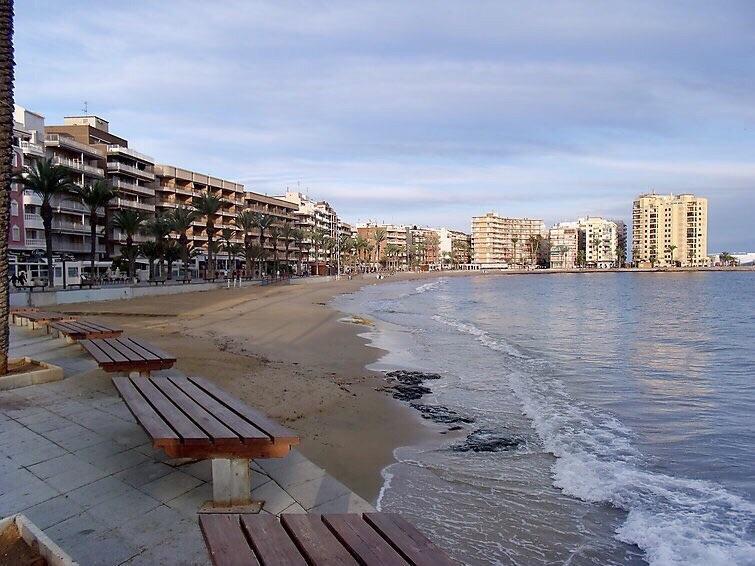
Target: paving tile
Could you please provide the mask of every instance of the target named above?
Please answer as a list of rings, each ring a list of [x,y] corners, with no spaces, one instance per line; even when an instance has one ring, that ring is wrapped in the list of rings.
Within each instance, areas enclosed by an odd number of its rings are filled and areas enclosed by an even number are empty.
[[[287,456],[283,458],[279,458],[261,459],[255,460],[256,464],[262,468],[266,473],[271,474],[278,470],[284,469],[302,462],[310,461],[297,450],[291,450]]]
[[[306,514],[307,512],[299,503],[295,503],[285,509],[280,513],[281,515],[286,514]]]
[[[164,502],[175,498],[202,483],[202,480],[179,471],[174,471],[167,475],[146,484],[142,485],[139,489],[158,500]]]
[[[53,441],[69,451],[75,451],[85,447],[104,442],[106,438],[88,429],[77,424],[71,424],[70,426],[52,431],[45,434],[47,438]]]
[[[61,447],[51,442],[46,441],[37,445],[30,446],[30,449],[12,456],[14,461],[23,466],[29,466],[44,462],[67,454],[68,452]]]
[[[59,491],[48,485],[44,481],[37,479],[31,479],[22,486],[4,493],[0,497],[0,517],[5,517],[11,514],[16,513],[59,495]]]
[[[259,501],[264,501],[263,509],[273,514],[277,514],[297,502],[286,491],[273,481],[268,481],[261,486],[252,490],[251,494],[253,499]]]
[[[330,501],[350,492],[350,490],[344,485],[330,476],[324,476],[299,484],[293,485],[287,488],[292,497],[306,509],[310,509],[317,506]]]
[[[159,505],[153,509],[117,525],[115,531],[131,544],[137,547],[140,553],[164,541],[168,544],[183,532],[190,530],[190,522],[196,521],[195,517],[190,518],[176,510],[164,505]]]
[[[51,476],[45,480],[48,484],[63,493],[73,490],[77,488],[91,483],[107,475],[107,473],[83,462],[87,467],[80,470],[73,470],[67,471]]]
[[[91,507],[107,500],[133,491],[134,488],[112,476],[108,476],[68,492],[66,495],[86,508]]]
[[[159,544],[130,559],[126,564],[130,566],[152,566],[159,565],[184,566],[207,566],[211,564],[198,523],[194,521],[171,541],[171,544]]]
[[[114,474],[117,478],[134,487],[139,487],[165,476],[173,472],[173,468],[160,462],[147,461],[137,465],[121,472]]]
[[[150,461],[149,457],[133,449],[130,449],[123,452],[106,457],[94,463],[95,466],[104,471],[113,474],[130,469]]]
[[[269,475],[275,481],[284,488],[294,485],[299,484],[325,476],[325,471],[321,468],[310,461],[306,460],[289,466],[274,469]]]
[[[138,549],[126,541],[119,535],[113,532],[111,527],[87,512],[83,512],[57,524],[47,530],[46,534],[71,556],[75,561],[83,565],[108,565],[119,564],[138,554]]]
[[[181,466],[180,465],[180,470],[185,473],[189,474],[202,480],[208,482],[210,482],[212,478],[212,471],[211,460],[208,459]]]
[[[353,493],[347,493],[335,499],[326,502],[309,509],[309,513],[351,513],[374,512],[375,508],[370,503]]]
[[[200,507],[206,502],[212,500],[213,496],[211,483],[203,483],[178,497],[167,501],[166,505],[187,516],[195,518]]]
[[[159,506],[160,502],[149,496],[131,487],[128,492],[105,500],[88,509],[88,513],[100,521],[114,527],[119,525],[132,518],[139,517]]]
[[[84,511],[84,507],[66,495],[59,495],[48,500],[23,510],[23,514],[29,518],[38,528],[45,530],[54,525]]]
[[[55,475],[73,471],[74,472],[80,471],[85,472],[93,468],[90,464],[73,454],[67,453],[67,454],[28,467],[29,471],[41,479],[46,479]]]

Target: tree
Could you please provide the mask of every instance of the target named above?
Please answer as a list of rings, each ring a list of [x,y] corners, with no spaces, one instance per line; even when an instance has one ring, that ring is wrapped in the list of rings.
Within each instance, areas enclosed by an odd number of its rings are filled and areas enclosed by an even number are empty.
[[[295,228],[293,235],[294,241],[298,250],[298,274],[301,275],[303,268],[303,256],[305,252],[308,253],[306,249],[308,245],[307,240],[307,232],[299,228]]]
[[[536,263],[542,241],[542,235],[531,235],[528,239],[528,246],[530,251],[530,255],[531,263],[534,266]]]
[[[51,201],[56,197],[74,189],[75,185],[71,181],[67,170],[62,166],[54,165],[51,159],[37,161],[27,176],[21,177],[21,181],[26,188],[34,191],[42,199],[41,212],[45,236],[48,277],[49,285],[53,286],[54,278],[52,232],[53,209]]]
[[[169,216],[165,214],[160,213],[150,219],[145,223],[144,230],[145,234],[151,236],[158,245],[158,260],[160,267],[160,272],[163,276],[163,263],[166,246],[170,234],[172,230],[172,226]]]
[[[236,269],[235,260],[235,255],[233,259],[233,264],[231,264],[232,257],[231,256],[231,248],[236,244],[232,241],[235,237],[235,230],[228,228],[223,228],[220,234],[221,241],[222,239],[223,249],[228,257],[228,271],[232,271]],[[238,255],[238,252],[235,253]]]
[[[106,181],[98,180],[94,184],[84,187],[77,187],[76,191],[79,201],[89,210],[90,236],[91,241],[90,276],[93,279],[96,273],[95,267],[96,259],[96,248],[98,217],[98,209],[105,209],[110,202],[116,195],[115,191]]]
[[[10,221],[10,196],[13,177],[12,165],[13,161],[13,80],[14,74],[13,29],[13,0],[0,3],[0,200],[0,278],[2,282],[0,289],[0,375],[6,374],[8,370],[9,332],[8,320],[9,316],[8,238]]]
[[[235,223],[244,233],[243,242],[245,261],[245,273],[247,277],[251,277],[253,275],[252,270],[253,263],[250,248],[253,242],[252,232],[257,226],[255,213],[249,211],[245,211],[237,215]]]
[[[375,248],[375,259],[376,267],[380,268],[379,267],[379,263],[380,259],[379,256],[381,248],[381,244],[386,240],[387,236],[387,232],[385,228],[378,227],[374,229],[373,234],[373,240]]]
[[[511,238],[512,246],[512,263],[517,266],[516,257],[516,246],[519,239],[518,237],[513,237]]]
[[[626,250],[621,246],[617,246],[616,251],[617,263],[617,267],[621,268],[625,266],[626,260]]]
[[[269,228],[274,223],[275,219],[273,216],[262,213],[252,212],[252,214],[256,224],[260,231],[259,237],[260,245],[264,251],[265,248],[265,230]],[[262,261],[265,255],[264,253],[260,255],[260,276],[262,276]]]
[[[140,243],[139,250],[142,255],[147,258],[149,266],[149,280],[154,279],[154,265],[157,260],[161,258],[162,252],[162,244],[155,241],[148,241],[141,244]]]
[[[354,245],[357,257],[359,260],[360,266],[360,270],[363,270],[362,262],[363,258],[366,253],[369,246],[369,243],[365,237],[358,235],[355,240],[355,244]]]
[[[294,239],[296,229],[292,223],[287,222],[283,224],[280,230],[280,236],[283,241],[284,249],[284,260],[286,264],[286,270],[290,272],[289,259],[289,251],[291,244]]]
[[[145,221],[145,217],[140,211],[132,209],[124,209],[119,211],[114,215],[113,224],[118,228],[126,235],[126,241],[122,253],[128,262],[128,276],[132,278],[135,277],[135,266],[137,251],[134,245],[134,236],[141,231],[142,225]]]
[[[315,260],[315,265],[318,266],[320,257],[320,252],[324,247],[326,240],[327,236],[326,232],[322,229],[316,229],[311,232],[310,237],[314,251]],[[316,267],[316,274],[319,275],[319,267]]]
[[[205,219],[205,224],[208,241],[207,244],[207,278],[215,277],[215,273],[213,240],[216,230],[214,217],[222,207],[222,202],[220,198],[211,194],[203,194],[198,197],[194,197],[194,208],[198,216],[203,216]]]
[[[673,266],[676,266],[675,257],[675,251],[677,248],[677,246],[672,244],[667,246],[666,251],[670,254],[671,258],[671,262]]]
[[[278,267],[278,240],[280,236],[280,231],[279,227],[273,224],[269,227],[268,232],[269,238],[271,242],[272,247],[273,261],[273,270],[277,275]]]
[[[196,210],[183,206],[179,206],[171,211],[169,217],[171,230],[179,234],[178,242],[182,253],[181,257],[184,265],[184,278],[188,278],[188,262],[190,253],[189,246],[189,240],[186,233],[191,227],[197,216]]]
[[[172,280],[172,265],[183,256],[182,250],[179,244],[175,240],[167,239],[163,245],[163,256],[167,265],[167,273],[166,277],[168,280]]]

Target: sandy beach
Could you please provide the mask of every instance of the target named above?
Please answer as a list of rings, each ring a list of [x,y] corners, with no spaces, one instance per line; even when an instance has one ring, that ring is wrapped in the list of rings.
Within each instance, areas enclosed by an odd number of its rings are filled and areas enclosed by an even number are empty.
[[[382,484],[381,469],[393,461],[393,450],[399,446],[416,443],[433,434],[415,412],[378,389],[384,384],[382,374],[369,371],[364,367],[380,357],[382,351],[366,345],[367,340],[357,335],[365,330],[364,325],[342,322],[343,314],[327,305],[335,295],[354,292],[365,285],[378,283],[374,278],[337,281],[310,281],[290,285],[229,289],[119,301],[78,304],[58,307],[62,312],[88,314],[124,328],[127,332],[152,341],[178,357],[177,367],[185,373],[207,377],[301,434],[301,452],[364,498],[374,502]],[[436,276],[427,274],[401,274],[383,281]]]

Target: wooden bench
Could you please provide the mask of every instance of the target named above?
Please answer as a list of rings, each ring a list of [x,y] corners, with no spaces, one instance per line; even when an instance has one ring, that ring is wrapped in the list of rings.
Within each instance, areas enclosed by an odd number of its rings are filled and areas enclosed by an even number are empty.
[[[171,458],[187,458],[212,459],[213,501],[207,509],[258,511],[262,504],[251,501],[251,477],[250,460],[254,458],[275,458],[287,455],[291,447],[299,443],[299,437],[292,431],[276,423],[205,379],[197,377],[161,377],[149,379],[142,377],[114,377],[113,382],[132,414],[152,440],[154,448],[162,448]]]
[[[156,285],[154,286],[161,285],[165,285],[166,281],[166,279],[162,278],[160,279],[149,279],[148,282],[149,285]]]
[[[272,515],[203,514],[199,516],[200,526],[213,566],[248,565],[344,565],[447,566],[457,564],[409,522],[395,513],[366,513],[362,514],[285,514],[278,518]]]
[[[35,310],[22,311],[11,312],[11,316],[13,324],[30,326],[34,329],[39,325],[46,325],[52,322],[58,321],[71,320],[75,320],[75,317],[61,313],[48,312]]]
[[[73,342],[86,339],[97,339],[118,337],[122,333],[122,329],[108,327],[95,322],[76,320],[70,321],[56,321],[48,324],[48,332],[52,330],[56,331],[58,336],[63,335],[69,342]]]
[[[188,278],[184,277],[177,280],[178,281],[183,284],[189,284],[192,282],[192,278]]]
[[[134,338],[119,337],[115,338],[93,339],[80,340],[79,344],[94,358],[102,369],[107,372],[125,372],[142,375],[149,376],[151,371],[171,368],[175,362],[176,358],[153,345]]]
[[[88,287],[89,289],[93,289],[97,284],[96,282],[92,281],[81,281],[83,282],[75,283],[68,283],[69,288],[70,287],[79,287],[79,289],[83,289],[84,287]]]

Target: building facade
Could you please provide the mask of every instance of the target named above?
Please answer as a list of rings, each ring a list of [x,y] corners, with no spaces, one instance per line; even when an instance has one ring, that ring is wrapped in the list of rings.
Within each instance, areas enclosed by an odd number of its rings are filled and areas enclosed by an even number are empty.
[[[707,238],[708,204],[707,199],[690,194],[670,195],[642,194],[633,203],[632,253],[634,265],[641,267],[665,267],[669,266],[696,267],[708,266],[710,262],[707,252]]]
[[[578,222],[563,222],[556,225],[549,230],[549,234],[550,248],[549,253],[550,267],[553,269],[574,269],[578,264],[579,252],[584,246],[580,246],[581,237],[581,231]]]
[[[440,260],[443,265],[462,265],[469,264],[471,260],[471,240],[470,235],[460,231],[442,228],[435,231],[438,235]]]
[[[433,229],[413,226],[407,228],[406,242],[409,267],[421,270],[431,270],[440,268],[441,261],[440,248],[440,241],[439,234]]]
[[[539,245],[533,246],[531,238],[542,240],[548,236],[543,221],[539,219],[517,218],[509,218],[500,216],[493,212],[489,212],[482,216],[472,217],[472,262],[483,268],[498,268],[512,266],[536,265],[540,254]]]
[[[584,233],[584,265],[589,268],[606,269],[617,267],[619,262],[617,250],[618,246],[618,227],[615,222],[598,217],[586,217],[578,220],[579,227]]]
[[[296,227],[304,233],[305,237],[302,242],[307,251],[307,261],[312,271],[321,274],[327,273],[329,264],[335,264],[337,244],[338,238],[341,233],[341,229],[338,216],[334,208],[326,201],[315,201],[305,194],[294,191],[288,191],[283,195],[274,197],[275,199],[285,201],[295,205],[296,209],[294,213]],[[324,237],[324,243],[320,241],[320,236]]]
[[[403,225],[387,224],[368,221],[367,223],[358,224],[356,229],[357,235],[367,240],[370,245],[376,246],[375,233],[378,229],[385,231],[385,238],[380,244],[380,248],[377,255],[381,260],[385,260],[386,264],[392,269],[402,270],[407,268],[407,227]]]

